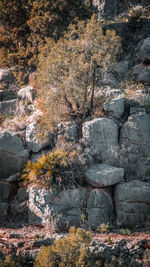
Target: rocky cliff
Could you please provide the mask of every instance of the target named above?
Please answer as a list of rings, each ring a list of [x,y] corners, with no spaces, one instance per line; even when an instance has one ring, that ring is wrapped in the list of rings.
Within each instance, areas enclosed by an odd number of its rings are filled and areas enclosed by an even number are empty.
[[[51,137],[49,141],[39,142],[36,136],[36,132],[37,122],[40,116],[40,112],[35,107],[34,90],[31,84],[18,90],[15,86],[15,79],[13,75],[12,69],[0,69],[0,84],[7,83],[7,90],[0,90],[0,112],[5,120],[1,123],[0,136],[0,212],[1,224],[6,220],[14,218],[15,215],[18,220],[28,220],[29,224],[42,225],[45,223],[48,212],[52,211],[56,214],[62,214],[62,225],[67,228],[70,225],[81,226],[83,222],[81,217],[91,229],[95,229],[103,223],[108,223],[113,225],[129,227],[150,227],[150,97],[149,93],[150,75],[150,23],[148,19],[144,23],[134,26],[127,23],[121,23],[103,24],[104,32],[107,28],[115,29],[122,38],[122,49],[113,73],[106,73],[106,77],[103,81],[104,91],[106,98],[103,109],[103,115],[88,119],[82,126],[82,140],[78,140],[77,127],[76,123],[69,122],[64,128],[64,135],[70,141],[84,147],[87,160],[84,176],[84,186],[80,187],[74,186],[59,193],[54,191],[32,187],[29,191],[24,187],[20,178],[20,173],[23,169],[28,158],[34,162],[39,158],[41,154],[46,153],[58,142]],[[120,82],[127,79],[128,74],[137,82],[142,82],[144,86],[136,84],[133,88],[121,88]]]

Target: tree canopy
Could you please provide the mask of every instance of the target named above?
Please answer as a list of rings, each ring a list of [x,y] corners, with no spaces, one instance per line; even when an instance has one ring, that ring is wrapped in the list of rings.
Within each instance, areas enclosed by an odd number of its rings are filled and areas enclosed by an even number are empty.
[[[77,19],[86,19],[91,13],[82,2],[82,0],[75,1],[71,0],[19,0],[0,0],[0,67],[10,67],[16,65],[27,65],[32,67],[30,68],[36,68],[37,58],[40,48],[44,46],[48,38],[53,38],[56,40],[63,35],[63,32],[69,24],[71,22]]]
[[[120,39],[114,32],[109,30],[104,34],[101,26],[101,22],[94,15],[88,22],[82,21],[76,24],[70,26],[63,38],[62,38],[55,44],[51,39],[42,50],[39,58],[38,79],[38,107],[42,110],[43,114],[41,121],[43,124],[50,128],[55,128],[60,121],[74,119],[72,120],[80,119],[82,121],[93,113],[96,100],[96,94],[99,89],[96,85],[96,70],[98,66],[102,71],[110,71],[115,61],[120,44]]]
[[[17,64],[18,64],[19,60],[20,59],[24,60],[25,54],[26,40],[29,33],[29,29],[26,23],[28,19],[29,6],[27,0],[23,0],[19,1],[15,0],[10,1],[8,0],[0,0],[0,67],[11,66]]]

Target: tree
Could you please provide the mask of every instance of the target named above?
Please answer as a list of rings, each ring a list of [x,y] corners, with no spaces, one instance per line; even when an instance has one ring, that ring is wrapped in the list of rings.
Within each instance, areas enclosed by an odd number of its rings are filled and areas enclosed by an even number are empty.
[[[96,99],[97,90],[99,90],[96,85],[96,70],[98,66],[103,71],[110,71],[115,61],[120,44],[120,39],[114,32],[109,30],[104,34],[99,19],[98,21],[95,15],[87,23],[84,21],[78,23],[70,26],[66,35],[55,44],[51,39],[42,50],[39,58],[38,79],[38,101],[37,99],[38,107],[42,110],[43,114],[40,124],[44,127],[54,129],[60,121],[70,120],[74,120],[81,123],[87,117],[93,114],[97,98]]]
[[[71,22],[77,19],[86,18],[90,16],[91,12],[82,2],[82,0],[76,0],[78,1],[70,0],[11,0],[0,0],[0,67],[10,67],[16,65],[23,66],[31,69],[32,70],[36,69],[37,59],[41,47],[42,47],[46,44],[47,38],[54,38],[55,40],[62,36],[64,31]]]

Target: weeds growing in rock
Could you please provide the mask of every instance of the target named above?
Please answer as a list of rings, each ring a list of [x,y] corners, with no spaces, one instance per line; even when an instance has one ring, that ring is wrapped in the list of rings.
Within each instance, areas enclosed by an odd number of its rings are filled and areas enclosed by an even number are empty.
[[[110,246],[112,243],[112,241],[111,237],[108,237],[107,241]]]
[[[130,235],[131,233],[130,229],[125,228],[127,229],[124,228],[122,229],[120,229],[120,233],[123,235]]]
[[[22,176],[25,180],[25,184],[34,185],[39,187],[52,188],[57,190],[61,190],[64,188],[70,187],[73,185],[77,185],[80,183],[79,178],[80,180],[81,172],[79,176],[79,171],[76,171],[78,167],[77,162],[78,161],[76,151],[71,151],[67,152],[63,150],[59,149],[57,149],[51,152],[49,152],[46,156],[45,154],[35,162],[28,161],[25,170],[24,168],[24,173]]]
[[[98,232],[104,233],[108,233],[110,229],[110,227],[109,223],[106,224],[104,223],[100,225],[97,229]]]
[[[45,218],[46,217],[44,225],[45,229],[46,235],[50,236],[58,231],[59,227],[59,224],[61,220],[61,214],[57,214],[52,211],[54,210],[52,210],[47,206],[46,210],[45,211],[45,216],[46,214]]]

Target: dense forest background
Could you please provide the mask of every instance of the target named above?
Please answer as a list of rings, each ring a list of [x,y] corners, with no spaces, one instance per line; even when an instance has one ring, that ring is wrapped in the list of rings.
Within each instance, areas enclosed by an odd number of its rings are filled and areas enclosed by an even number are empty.
[[[53,0],[49,1],[45,0],[20,0],[22,1],[14,0],[0,0],[0,67],[23,66],[31,71],[36,70],[37,58],[40,50],[47,42],[48,38],[52,38],[56,41],[61,37],[69,24],[79,20],[85,19],[90,17],[92,13],[91,9],[84,5],[82,0],[75,1],[71,0]]]

